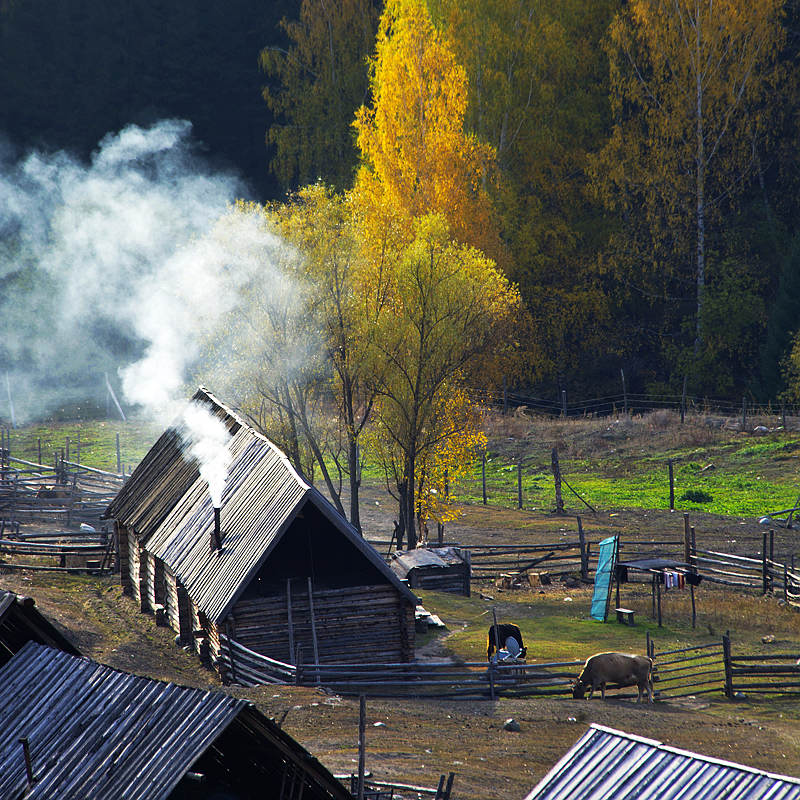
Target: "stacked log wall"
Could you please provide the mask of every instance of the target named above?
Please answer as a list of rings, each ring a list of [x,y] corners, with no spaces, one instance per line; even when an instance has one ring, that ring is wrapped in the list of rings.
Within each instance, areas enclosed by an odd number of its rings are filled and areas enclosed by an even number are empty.
[[[403,662],[412,660],[414,653],[414,607],[392,587],[387,585],[313,590],[314,619],[320,663]],[[295,655],[290,652],[289,624],[286,594],[275,596],[238,601],[230,617],[233,638],[249,649],[274,659],[289,663],[295,663]],[[305,588],[293,587],[291,600],[294,644],[302,648],[302,662],[314,663],[314,644],[308,594]]]
[[[470,579],[467,565],[462,569],[455,568],[444,570],[439,568],[428,571],[421,569],[413,569],[409,575],[409,587],[458,594],[470,597]]]
[[[115,521],[115,531],[117,539],[117,549],[119,561],[120,582],[124,594],[132,594],[132,584],[130,572],[129,553],[129,541],[132,537],[129,533],[128,528],[124,525],[119,524]]]
[[[192,627],[190,604],[185,588],[171,571],[165,567],[166,600],[167,618],[170,626],[179,636],[182,641],[187,643],[191,641]]]

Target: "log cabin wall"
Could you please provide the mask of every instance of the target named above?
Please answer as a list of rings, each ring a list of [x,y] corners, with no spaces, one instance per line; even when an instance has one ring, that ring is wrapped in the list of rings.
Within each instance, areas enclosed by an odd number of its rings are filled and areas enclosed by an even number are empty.
[[[117,549],[119,561],[120,582],[124,594],[132,594],[132,586],[130,573],[129,556],[129,534],[127,526],[121,524],[114,522],[117,541]]]
[[[438,591],[470,596],[470,579],[469,566],[465,564],[442,569],[434,567],[430,568],[421,567],[412,569],[408,574],[408,583],[410,588],[417,589]]]
[[[408,662],[414,657],[414,608],[393,586],[384,584],[330,589],[314,589],[312,594],[317,642],[320,663]],[[236,641],[254,651],[283,662],[294,663],[296,658],[290,652],[288,598],[285,594],[268,597],[251,598],[237,602],[230,617]],[[306,581],[296,580],[292,582],[291,609],[294,645],[302,647],[302,661],[309,664],[314,662],[314,644],[309,600]]]
[[[129,561],[129,571],[132,593],[135,600],[141,608],[144,597],[142,590],[142,585],[143,571],[140,558],[141,552],[139,544],[135,534],[128,538],[129,545],[128,549]]]
[[[165,567],[165,578],[166,590],[165,603],[167,611],[167,619],[171,628],[177,633],[183,643],[189,643],[192,639],[192,624],[190,604],[189,598],[184,587],[168,567]]]

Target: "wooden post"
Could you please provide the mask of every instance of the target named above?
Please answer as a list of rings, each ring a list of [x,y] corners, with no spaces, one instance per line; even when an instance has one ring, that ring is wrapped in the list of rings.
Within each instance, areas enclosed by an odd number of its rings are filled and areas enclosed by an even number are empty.
[[[742,397],[742,418],[741,429],[743,433],[746,429],[747,416],[746,409],[746,397]]]
[[[581,517],[579,515],[575,518],[577,519],[578,532],[580,549],[581,571],[581,577],[584,581],[588,579],[588,556],[586,548],[585,534],[583,530]]]
[[[783,598],[785,604],[788,600],[787,595],[788,571],[787,564],[784,561],[783,568]]]
[[[318,668],[319,662],[319,655],[315,616],[313,599],[312,584],[311,577],[307,577],[307,583],[312,636],[313,648],[315,664],[317,665],[316,678],[318,684],[320,681],[320,676]]]
[[[685,511],[683,515],[684,523],[684,561],[688,564],[690,555],[690,542],[691,538],[689,520],[689,514]]]
[[[562,388],[561,392],[562,408],[562,415],[565,419],[567,415],[567,397],[566,390]]]
[[[443,522],[438,522],[437,525],[438,543],[441,547],[444,543],[444,534],[445,526]]]
[[[696,561],[696,546],[695,529],[692,525],[690,529],[691,533],[690,552],[690,557],[689,562],[691,566],[691,570],[693,574],[697,574]],[[690,591],[692,610],[692,628],[696,628],[696,612],[695,587],[693,583],[690,586]]]
[[[486,454],[485,451],[482,455],[482,495],[483,505],[487,505],[486,473]]]
[[[358,758],[358,800],[364,800],[365,762],[365,750],[366,746],[365,742],[366,730],[366,699],[364,694],[359,694],[359,725],[358,748],[359,753]]]
[[[296,672],[295,673],[295,681],[296,685],[302,685],[302,647],[299,645],[297,645],[294,658]]]
[[[723,657],[725,674],[725,686],[724,693],[727,698],[732,699],[734,695],[734,690],[732,680],[731,655],[731,651],[729,631],[726,631],[722,638]]]
[[[687,377],[685,374],[683,381],[683,386],[681,399],[680,414],[680,419],[682,425],[685,421],[686,403]]]
[[[295,655],[295,646],[291,590],[291,579],[287,578],[286,584],[287,602],[288,633],[289,643],[289,658],[290,664]]]
[[[551,464],[554,478],[556,507],[556,513],[560,514],[564,514],[564,506],[561,491],[561,474],[557,450],[554,446],[551,453]]]
[[[770,592],[773,592],[772,565],[774,562],[774,530],[770,529],[769,534],[769,554],[768,575],[767,574],[768,582],[768,587]]]
[[[765,531],[762,535],[762,594],[766,595],[768,591],[768,576],[767,553],[767,532]]]
[[[657,614],[657,618],[658,626],[662,627],[661,597],[661,581],[657,579],[656,586]],[[658,577],[661,577],[662,572]]]
[[[517,466],[517,491],[518,509],[522,509],[523,505],[522,484],[522,465],[521,461],[518,461]]]
[[[623,396],[624,406],[624,412],[627,417],[628,411],[628,403],[624,371],[621,367],[620,371],[622,383]]]
[[[673,460],[670,458],[668,461],[669,487],[669,506],[670,510],[674,510],[675,507],[674,502],[674,471]]]
[[[65,459],[66,461],[70,461],[70,448],[71,442],[69,437],[66,437],[65,442]]]
[[[42,448],[41,439],[39,436],[37,439],[38,462],[38,464],[42,464]]]

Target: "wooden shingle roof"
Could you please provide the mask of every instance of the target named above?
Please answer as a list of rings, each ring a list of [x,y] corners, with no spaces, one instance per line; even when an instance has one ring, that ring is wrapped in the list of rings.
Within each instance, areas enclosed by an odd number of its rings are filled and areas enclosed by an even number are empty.
[[[259,756],[254,761],[252,781],[280,780],[280,768],[287,763],[303,773],[311,797],[344,800],[350,796],[341,784],[298,744],[247,702],[222,693],[184,687],[129,674],[31,642],[0,670],[0,782],[0,798],[79,800],[156,800],[167,797],[190,769],[215,741],[215,758],[226,758],[218,743],[220,735],[233,726]],[[28,739],[34,782],[27,791],[26,767],[19,738]]]

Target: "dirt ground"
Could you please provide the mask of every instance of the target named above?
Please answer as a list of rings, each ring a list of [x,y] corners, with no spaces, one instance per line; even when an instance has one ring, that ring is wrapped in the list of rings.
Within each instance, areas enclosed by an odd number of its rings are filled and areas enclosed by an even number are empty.
[[[784,774],[800,776],[800,702],[775,700],[765,705],[729,702],[715,696],[638,705],[630,700],[582,701],[561,698],[484,701],[386,700],[368,697],[367,768],[376,779],[435,788],[441,774],[456,773],[452,797],[461,800],[521,799],[593,722],[688,749]],[[184,684],[226,691],[251,699],[265,714],[283,722],[283,727],[336,774],[348,774],[357,768],[358,701],[319,690],[280,686],[249,689],[222,687],[214,674],[202,668],[194,655],[176,646],[170,629],[156,627],[120,589],[113,578],[55,575],[48,573],[3,573],[0,568],[0,587],[35,597],[38,608],[61,626],[87,656],[127,671]],[[488,543],[552,541],[575,530],[574,516],[560,518],[531,512],[467,506],[458,522],[447,528],[447,541]],[[675,513],[619,511],[583,517],[590,538],[616,531],[643,538],[681,537],[683,518]],[[756,521],[704,516],[692,521],[709,541],[742,543],[761,536]],[[388,541],[394,509],[391,499],[378,489],[367,489],[363,505],[366,538]],[[522,729],[513,733],[502,726],[513,717]],[[403,797],[416,797],[418,793],[406,791]]]

